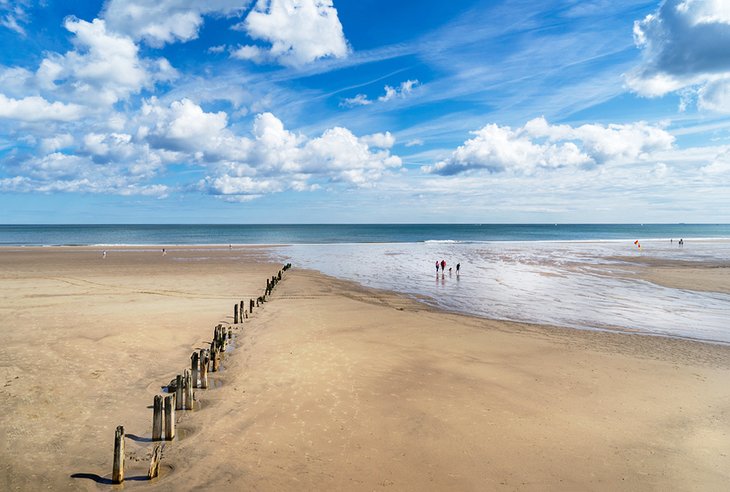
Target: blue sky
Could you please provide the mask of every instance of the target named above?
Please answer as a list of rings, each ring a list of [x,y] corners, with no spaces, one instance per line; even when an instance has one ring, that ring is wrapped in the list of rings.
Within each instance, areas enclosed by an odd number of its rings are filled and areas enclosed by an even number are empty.
[[[730,5],[724,0],[626,0],[464,1],[296,0],[119,0],[72,2],[48,0],[0,1],[0,223],[248,223],[507,222],[730,222]]]

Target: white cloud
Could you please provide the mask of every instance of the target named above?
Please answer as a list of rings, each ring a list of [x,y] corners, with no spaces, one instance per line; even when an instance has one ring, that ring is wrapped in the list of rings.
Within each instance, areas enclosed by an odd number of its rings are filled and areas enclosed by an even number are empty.
[[[158,82],[173,79],[177,74],[165,58],[154,60],[143,60],[138,57],[138,48],[130,38],[108,31],[105,22],[97,18],[90,22],[73,18],[67,18],[63,26],[75,35],[73,40],[76,50],[70,51],[63,55],[50,54],[42,62],[36,74],[38,85],[47,91],[68,92],[68,96],[80,102],[110,105]]]
[[[235,26],[236,29],[245,31],[251,38],[268,42],[272,45],[265,50],[254,46],[245,46],[231,54],[237,58],[261,62],[271,59],[288,66],[300,66],[325,57],[344,58],[348,53],[348,46],[335,8],[332,0],[258,0],[257,4],[242,23]]]
[[[332,180],[347,182],[362,186],[369,185],[382,176],[384,171],[388,168],[400,167],[402,161],[396,156],[392,156],[385,150],[378,152],[371,152],[366,143],[359,139],[346,128],[336,127],[324,132],[322,136],[309,142],[305,149],[307,158],[304,164],[306,170],[312,173],[327,174]]]
[[[377,147],[383,149],[388,149],[392,148],[395,143],[395,139],[389,131],[384,133],[376,133],[371,135],[367,135],[360,138],[360,141],[372,147]]]
[[[634,23],[634,37],[636,45],[642,49],[642,63],[625,77],[629,87],[641,95],[653,97],[688,88],[700,86],[700,107],[730,113],[730,101],[724,96],[718,96],[730,79],[730,7],[726,0],[665,0],[657,11]]]
[[[697,103],[700,108],[720,112],[730,112],[730,75],[727,78],[709,81],[697,91]]]
[[[406,80],[396,87],[395,88],[387,85],[384,88],[385,93],[376,100],[381,103],[390,101],[394,99],[403,99],[409,96],[413,93],[414,88],[421,84],[417,80]],[[367,95],[363,94],[357,94],[355,97],[343,99],[339,106],[343,107],[352,107],[370,105],[375,101],[369,99]]]
[[[203,16],[209,14],[226,15],[224,16],[239,14],[250,4],[250,0],[208,0],[204,1],[194,0],[110,0],[106,5],[103,12],[103,17],[111,30],[124,34],[136,40],[143,40],[152,47],[160,47],[165,44],[180,41],[185,42],[196,38],[203,23]]]
[[[472,133],[474,137],[455,150],[449,158],[430,166],[423,166],[423,171],[434,174],[451,175],[469,171],[484,170],[495,173],[507,171],[518,174],[532,174],[541,169],[551,169],[567,167],[589,167],[609,162],[629,162],[647,158],[648,153],[671,148],[675,138],[662,129],[643,122],[623,125],[604,125],[590,124],[574,127],[567,125],[551,125],[543,118],[536,118],[526,123],[524,127],[516,129],[490,124]]]
[[[29,18],[27,10],[32,2],[29,0],[0,0],[0,25],[9,29],[25,37],[26,33],[23,24],[29,23]]]
[[[72,135],[67,133],[63,134],[56,135],[52,137],[42,139],[40,146],[40,150],[45,154],[56,152],[64,148],[72,146],[74,143],[74,139]]]
[[[0,93],[0,118],[5,118],[31,122],[36,121],[50,120],[55,121],[72,121],[77,120],[84,115],[85,110],[82,106],[75,104],[66,104],[59,102],[50,102],[39,96],[31,96],[20,99],[11,99]]]
[[[188,99],[173,102],[168,106],[153,98],[145,103],[138,119],[135,140],[149,143],[152,148],[158,151],[164,150],[177,153],[177,160],[206,167],[210,172],[200,184],[200,188],[214,195],[243,196],[261,195],[291,189],[300,191],[315,189],[319,182],[342,182],[357,186],[372,186],[388,169],[399,167],[402,162],[388,151],[396,139],[388,132],[358,137],[345,128],[337,127],[325,131],[320,137],[313,139],[286,129],[282,121],[270,113],[261,113],[254,118],[250,135],[239,135],[228,126],[227,115],[223,112],[207,112],[199,105]],[[101,155],[108,145],[93,134],[86,144],[87,150]]]
[[[232,50],[231,53],[231,57],[242,60],[248,60],[260,64],[262,64],[272,59],[268,50],[263,49],[257,46],[249,45],[245,45]]]
[[[343,100],[340,104],[341,107],[352,107],[370,105],[373,101],[368,99],[367,95],[362,94],[358,94],[352,98],[347,98]]]
[[[385,94],[377,99],[382,102],[386,102],[398,98],[404,98],[411,94],[414,88],[419,85],[419,80],[407,80],[403,82],[399,86],[395,88],[388,85],[385,86]]]
[[[420,146],[424,145],[424,141],[421,139],[412,139],[405,143],[405,146],[408,147]]]
[[[721,175],[725,175],[730,177],[730,150],[717,155],[711,163],[705,166],[701,169],[703,173],[714,177],[718,177]]]

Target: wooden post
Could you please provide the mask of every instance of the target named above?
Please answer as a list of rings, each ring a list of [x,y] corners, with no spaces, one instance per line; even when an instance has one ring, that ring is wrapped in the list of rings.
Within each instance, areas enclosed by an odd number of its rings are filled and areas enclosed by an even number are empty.
[[[169,441],[173,439],[175,435],[175,394],[172,394],[165,397],[164,401],[165,419],[165,440]]]
[[[239,306],[240,305],[236,304],[234,306],[234,324],[238,324],[239,320],[237,319],[239,318],[238,311]]]
[[[250,299],[249,313],[251,313],[253,312],[254,304],[254,300],[252,299]]]
[[[192,380],[192,388],[198,388],[199,366],[199,355],[197,351],[192,354],[191,358]]]
[[[232,339],[232,328],[229,327],[228,330],[228,337],[227,337],[229,340]]]
[[[176,410],[182,410],[184,402],[183,397],[183,384],[182,375],[177,374],[176,379],[176,389],[175,394],[176,398],[176,402],[175,406]]]
[[[201,350],[201,372],[200,376],[201,380],[201,389],[208,389],[208,369],[209,357],[205,351]]]
[[[214,347],[211,351],[211,366],[212,364],[211,371],[213,372],[217,372],[218,370],[218,355],[217,348]]]
[[[125,453],[124,430],[123,426],[118,426],[115,431],[114,454],[113,467],[112,482],[116,484],[121,484],[124,480],[124,465]]]
[[[186,369],[185,374],[185,382],[186,380],[185,389],[185,410],[192,410],[194,406],[193,401],[193,397],[192,378],[190,369]]]
[[[161,456],[161,445],[157,444],[154,448],[152,454],[149,468],[148,473],[148,479],[156,478],[159,474],[159,468]]]
[[[163,397],[159,395],[154,395],[153,412],[153,419],[152,440],[157,441],[162,440],[163,414]]]
[[[245,317],[244,303],[242,299],[239,304],[239,313],[240,321],[242,324]]]

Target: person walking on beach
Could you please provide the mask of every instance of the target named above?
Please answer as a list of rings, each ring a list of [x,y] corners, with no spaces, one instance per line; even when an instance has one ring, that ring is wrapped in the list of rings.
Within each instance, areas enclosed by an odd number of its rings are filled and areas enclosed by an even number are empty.
[[[446,261],[442,259],[440,265],[441,263],[441,268],[442,272],[444,272],[446,265]]]
[[[456,268],[456,272],[457,276],[459,275],[460,271],[460,263],[457,263]]]
[[[105,249],[102,254],[102,257],[105,258],[106,258],[107,254],[107,252]]]
[[[440,265],[438,259],[436,262],[436,268],[437,276],[439,271],[439,267]]]

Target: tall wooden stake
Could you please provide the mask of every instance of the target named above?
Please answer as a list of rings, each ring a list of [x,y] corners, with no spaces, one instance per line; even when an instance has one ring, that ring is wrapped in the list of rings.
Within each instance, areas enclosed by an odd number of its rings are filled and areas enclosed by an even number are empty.
[[[185,379],[186,383],[185,388],[185,406],[186,410],[192,410],[194,406],[193,401],[193,392],[191,370],[186,368],[185,375]]]
[[[197,351],[192,354],[191,358],[192,380],[192,388],[198,388],[199,366],[199,355]]]
[[[201,366],[201,372],[200,376],[201,380],[201,389],[208,389],[208,371],[209,357],[206,351],[201,350],[201,360],[200,358]]]
[[[160,395],[154,395],[153,412],[153,421],[152,438],[154,441],[158,441],[162,439],[163,415],[163,397]]]
[[[183,376],[178,374],[176,377],[176,392],[175,390],[176,401],[175,406],[176,410],[182,410],[184,404],[183,393]]]
[[[112,482],[116,484],[121,484],[124,480],[124,464],[125,452],[124,439],[125,435],[123,426],[118,426],[115,431],[114,454]]]
[[[170,440],[174,439],[175,433],[175,394],[172,394],[165,397],[164,401],[165,417],[165,439],[169,441]]]

